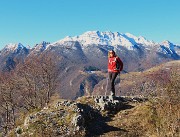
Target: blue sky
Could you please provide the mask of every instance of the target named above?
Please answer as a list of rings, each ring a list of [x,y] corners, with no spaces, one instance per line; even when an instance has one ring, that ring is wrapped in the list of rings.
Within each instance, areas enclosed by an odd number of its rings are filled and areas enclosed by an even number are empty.
[[[43,41],[54,42],[63,38],[67,36],[74,36],[79,35],[87,31],[97,30],[102,31],[108,31],[124,33],[128,32],[137,36],[143,36],[150,40],[154,40],[156,42],[160,42],[164,40],[169,40],[176,44],[180,44],[180,0],[0,0],[0,49],[2,49],[6,44],[11,43],[21,43],[24,45],[29,45],[32,47],[37,43],[39,43]]]

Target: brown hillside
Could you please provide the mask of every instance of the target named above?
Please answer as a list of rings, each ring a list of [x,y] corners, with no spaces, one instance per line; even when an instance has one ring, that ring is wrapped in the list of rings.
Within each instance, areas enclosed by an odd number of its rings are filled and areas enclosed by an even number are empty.
[[[179,60],[177,61],[173,61],[157,66],[142,72],[131,72],[123,74],[120,75],[120,82],[119,80],[119,76],[116,80],[116,94],[119,95],[146,95],[154,91],[157,86],[162,86],[167,84],[170,80],[172,78],[171,75],[177,73],[179,76],[180,72],[180,62]],[[105,79],[97,84],[94,89],[93,94],[96,95],[96,94],[101,95],[105,95],[107,82],[107,79]]]

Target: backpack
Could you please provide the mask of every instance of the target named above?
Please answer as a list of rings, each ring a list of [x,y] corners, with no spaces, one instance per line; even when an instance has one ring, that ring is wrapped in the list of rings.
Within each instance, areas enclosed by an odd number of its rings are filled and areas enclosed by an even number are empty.
[[[116,70],[120,70],[121,65],[120,64],[120,60],[119,62],[117,58],[119,57],[117,57],[115,58],[116,66]]]

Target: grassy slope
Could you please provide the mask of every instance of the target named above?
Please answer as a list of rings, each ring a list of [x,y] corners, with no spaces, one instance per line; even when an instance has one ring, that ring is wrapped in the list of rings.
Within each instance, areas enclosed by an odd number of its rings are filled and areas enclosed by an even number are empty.
[[[121,75],[121,89],[122,93],[121,94],[129,95],[140,94],[144,94],[145,91],[143,89],[141,92],[140,88],[146,84],[146,86],[154,86],[154,84],[165,85],[168,83],[172,73],[178,73],[176,74],[180,75],[180,62],[179,60],[177,61],[173,61],[157,66],[147,70],[143,72],[132,72],[124,74]],[[119,87],[117,86],[116,85],[117,92]],[[149,92],[151,92],[150,90]]]
[[[178,110],[177,113],[170,113],[172,112],[179,109],[178,102],[180,103],[179,98],[175,99],[176,96],[180,96],[178,92],[176,95],[168,98],[168,99],[164,98],[160,100],[157,104],[152,104],[149,102],[132,104],[134,107],[130,109],[123,110],[118,113],[111,118],[107,119],[103,121],[99,121],[99,123],[104,123],[108,125],[97,128],[102,133],[96,135],[105,137],[114,136],[118,136],[122,137],[127,136],[133,137],[135,136],[150,137],[155,137],[162,136],[165,134],[167,135],[170,129],[166,130],[168,123],[171,127],[171,122],[169,119],[174,120],[174,122],[177,122]],[[174,85],[168,85],[175,78],[171,76],[175,74],[177,77],[176,81],[179,81],[180,71],[180,61],[172,61],[155,67],[143,72],[132,72],[125,74],[121,74],[121,89],[126,90],[131,89],[128,95],[135,94],[142,94],[145,92],[145,88],[140,91],[143,83],[149,83],[149,85],[146,84],[146,88],[147,92],[152,92],[156,89],[160,87],[153,88],[152,82],[157,86],[161,85],[161,88],[165,86],[170,86],[170,89],[178,91],[174,87],[173,89]],[[172,100],[174,100],[177,102],[170,108],[168,107]],[[132,89],[134,89],[136,93],[132,93]],[[97,124],[97,126],[101,126],[101,124]],[[154,108],[155,110],[157,114],[154,113]],[[165,96],[168,93],[164,93]],[[176,133],[174,136],[178,136]],[[178,127],[178,122],[176,126]],[[170,91],[165,91],[168,92]],[[171,136],[173,135],[168,135]]]
[[[144,102],[142,103],[133,103],[129,104],[133,107],[122,110],[115,114],[107,115],[106,117],[102,118],[99,119],[89,124],[88,131],[88,136],[93,136],[112,137],[134,137],[138,136],[145,137],[157,137],[157,133],[155,131],[154,127],[153,127],[150,103],[148,102]]]
[[[160,102],[156,104],[154,104],[151,102],[144,102],[140,103],[136,102],[130,102],[131,108],[127,108],[116,113],[117,114],[111,115],[107,115],[106,117],[98,118],[97,119],[97,120],[90,123],[88,128],[89,132],[88,135],[91,136],[113,137],[117,136],[120,137],[156,137],[163,136],[163,131],[162,129],[163,127],[165,131],[167,127],[166,128],[165,124],[170,124],[167,118],[168,117],[170,116],[176,123],[179,120],[175,117],[178,115],[177,111],[170,115],[165,111],[169,112],[171,111],[173,112],[176,106],[176,110],[180,110],[179,105],[180,101],[178,97],[177,97],[176,101],[174,97],[173,95],[170,99],[170,101],[175,100],[174,105],[169,108],[168,109],[168,105],[174,102]],[[139,73],[137,72],[121,75],[123,79],[123,82],[134,82],[137,84],[142,81],[144,77],[145,80],[157,80],[153,78],[158,74],[161,74],[162,70],[164,72],[171,70],[170,68],[176,68],[176,72],[179,76],[180,62],[180,61],[173,61],[148,70],[144,72]],[[81,97],[81,99],[76,101],[87,105],[94,104],[93,100],[90,99],[92,98],[85,97]],[[158,123],[162,124],[160,128],[162,132],[158,132],[157,129],[158,126],[160,126],[156,124]],[[52,106],[57,103],[57,99],[55,102],[51,102]],[[154,111],[154,107],[156,109],[157,115],[155,115]],[[71,112],[67,106],[66,111]],[[179,135],[175,134],[174,137],[178,136]],[[159,108],[163,105],[164,105],[163,108]],[[69,116],[65,118],[69,119]],[[180,131],[176,132],[180,134]],[[162,123],[165,121],[167,123]],[[175,120],[172,118],[176,118]],[[66,121],[68,124],[70,123]],[[168,134],[167,131],[166,134]],[[163,101],[165,100],[160,100]]]

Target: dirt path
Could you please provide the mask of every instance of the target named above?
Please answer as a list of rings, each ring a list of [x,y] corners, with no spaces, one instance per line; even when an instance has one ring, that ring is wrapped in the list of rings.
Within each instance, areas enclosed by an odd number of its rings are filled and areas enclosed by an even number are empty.
[[[93,125],[92,123],[88,130],[89,130],[89,132],[88,136],[96,137],[150,137],[151,135],[152,134],[148,134],[146,124],[146,119],[142,120],[143,118],[143,117],[147,116],[148,109],[145,107],[147,107],[146,103],[134,103],[136,104],[131,104],[133,107],[119,111],[117,114],[103,118],[99,119],[97,123],[97,121],[94,121]]]

